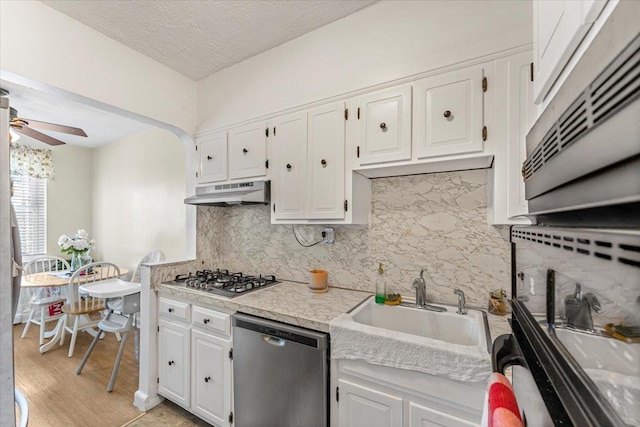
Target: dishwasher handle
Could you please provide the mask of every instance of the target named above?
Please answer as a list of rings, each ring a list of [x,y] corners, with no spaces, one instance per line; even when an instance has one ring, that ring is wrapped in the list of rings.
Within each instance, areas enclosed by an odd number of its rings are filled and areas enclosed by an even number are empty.
[[[271,336],[265,335],[262,336],[263,341],[270,345],[282,347],[284,346],[286,342],[284,339],[280,338],[276,338]]]

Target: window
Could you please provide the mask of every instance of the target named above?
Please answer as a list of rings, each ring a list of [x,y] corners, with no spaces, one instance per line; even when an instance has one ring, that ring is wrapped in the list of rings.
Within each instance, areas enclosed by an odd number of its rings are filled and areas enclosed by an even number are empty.
[[[14,207],[21,237],[21,245],[23,260],[27,261],[31,258],[46,254],[46,179],[42,178],[35,178],[25,175],[11,175],[13,190],[13,195],[11,200]]]

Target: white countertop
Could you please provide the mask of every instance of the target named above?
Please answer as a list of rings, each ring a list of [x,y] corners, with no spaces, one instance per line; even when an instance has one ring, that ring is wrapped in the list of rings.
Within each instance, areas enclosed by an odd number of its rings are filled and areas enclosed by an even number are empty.
[[[172,297],[241,312],[323,332],[329,332],[329,323],[338,316],[350,310],[373,294],[368,292],[331,287],[327,293],[312,293],[304,283],[284,281],[278,284],[233,298],[216,295],[185,287],[179,287],[169,284],[160,284],[155,288],[160,296]],[[503,317],[487,314],[492,340],[503,334],[510,333],[510,327],[508,323],[508,315]]]

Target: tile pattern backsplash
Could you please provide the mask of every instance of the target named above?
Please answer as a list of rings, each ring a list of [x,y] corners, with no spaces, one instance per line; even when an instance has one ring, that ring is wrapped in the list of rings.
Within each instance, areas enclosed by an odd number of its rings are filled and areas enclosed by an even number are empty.
[[[382,261],[385,271],[383,278],[387,286],[404,295],[414,295],[411,285],[423,267],[427,269],[427,296],[432,301],[455,302],[454,287],[464,290],[469,304],[486,306],[488,291],[498,288],[510,289],[510,249],[507,227],[494,227],[487,224],[487,170],[466,171],[374,179],[372,183],[372,203],[370,223],[366,226],[335,226],[336,242],[332,245],[321,244],[308,248],[300,246],[293,235],[294,229],[302,243],[312,243],[321,238],[322,225],[271,225],[269,206],[241,206],[230,208],[198,207],[197,259],[209,266],[217,266],[250,273],[272,273],[281,279],[306,282],[308,269],[319,268],[329,270],[329,285],[374,292],[377,264]]]

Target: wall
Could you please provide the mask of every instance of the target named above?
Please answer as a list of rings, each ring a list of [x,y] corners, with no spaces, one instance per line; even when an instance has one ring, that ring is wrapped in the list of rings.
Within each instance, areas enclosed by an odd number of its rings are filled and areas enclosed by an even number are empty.
[[[62,234],[73,235],[79,229],[84,228],[93,236],[92,217],[93,150],[91,149],[68,145],[53,147],[35,141],[28,144],[35,148],[37,144],[41,148],[49,148],[52,152],[52,157],[56,174],[55,179],[47,181],[47,253],[69,259],[69,255],[62,254],[57,243],[58,239]]]
[[[181,142],[169,132],[159,129],[154,129],[94,149],[93,216],[93,236],[97,241],[97,247],[92,253],[95,258],[111,261],[130,270],[134,269],[141,258],[151,250],[162,250],[168,259],[183,258],[185,254],[185,210],[183,202],[185,195],[185,150]]]
[[[532,43],[532,6],[530,1],[393,1],[381,2],[210,76],[198,82],[198,130],[212,129],[293,107],[402,78],[526,44]]]
[[[110,106],[157,121],[153,125],[167,124],[187,133],[194,132],[196,113],[196,86],[194,82],[165,66],[119,43],[40,2],[30,1],[1,1],[0,6],[0,66],[3,72],[2,78],[14,81],[14,77],[26,79],[85,98],[84,102],[97,101],[106,105],[93,105],[99,108]]]
[[[290,225],[270,225],[269,206],[249,206],[226,208],[198,207],[198,260],[213,268],[225,268],[257,274],[273,274],[282,279],[306,282],[308,269],[319,268],[328,270],[330,285],[374,292],[377,262],[383,262],[386,270],[385,278],[387,285],[403,295],[413,295],[411,284],[422,268],[427,268],[427,294],[431,300],[454,302],[453,288],[458,287],[465,291],[470,304],[486,306],[488,291],[498,288],[510,289],[510,245],[504,229],[487,225],[487,170],[468,171],[376,179],[372,181],[372,202],[371,219],[368,226],[336,226],[336,244],[330,245],[322,244],[303,249],[296,241]],[[302,242],[311,243],[320,237],[321,226],[294,226]]]

